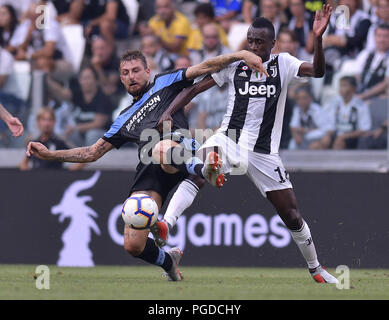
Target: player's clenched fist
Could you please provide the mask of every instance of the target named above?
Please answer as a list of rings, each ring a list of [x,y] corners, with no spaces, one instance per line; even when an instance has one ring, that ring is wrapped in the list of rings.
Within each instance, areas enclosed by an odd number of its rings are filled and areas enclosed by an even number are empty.
[[[42,144],[38,142],[30,142],[27,147],[26,155],[29,157],[33,155],[40,159],[45,160],[49,160],[50,158],[50,151]]]

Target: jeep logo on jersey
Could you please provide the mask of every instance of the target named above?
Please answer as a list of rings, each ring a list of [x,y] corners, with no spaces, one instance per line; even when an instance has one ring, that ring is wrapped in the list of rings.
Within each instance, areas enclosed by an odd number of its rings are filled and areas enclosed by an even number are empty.
[[[160,96],[159,95],[152,98],[141,108],[137,111],[135,111],[130,120],[126,126],[127,131],[135,130],[135,128],[136,124],[140,123],[151,111],[155,109],[157,105],[161,100]]]
[[[248,81],[244,82],[244,88],[239,88],[238,91],[240,95],[245,95],[249,94],[252,97],[258,97],[256,98],[262,97],[266,97],[268,98],[275,95],[276,93],[276,86],[274,85],[267,85],[263,82],[246,82]]]

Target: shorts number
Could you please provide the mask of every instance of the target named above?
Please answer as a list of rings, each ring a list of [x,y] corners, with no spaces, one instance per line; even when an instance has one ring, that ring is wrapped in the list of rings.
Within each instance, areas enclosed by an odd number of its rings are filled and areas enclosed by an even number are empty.
[[[287,182],[286,181],[285,179],[288,179],[288,174],[286,170],[284,171],[285,177],[285,178],[283,177],[280,167],[278,167],[275,169],[273,170],[279,174],[280,181],[278,182],[283,183]]]

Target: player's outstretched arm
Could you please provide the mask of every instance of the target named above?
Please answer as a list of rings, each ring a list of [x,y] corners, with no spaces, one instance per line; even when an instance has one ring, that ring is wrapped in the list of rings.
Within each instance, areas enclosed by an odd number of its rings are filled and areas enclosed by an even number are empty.
[[[244,60],[249,67],[254,70],[260,73],[260,75],[264,74],[268,76],[267,70],[262,64],[262,59],[258,56],[253,53],[246,50],[242,50],[235,53],[227,54],[218,56],[214,58],[209,59],[197,65],[190,67],[186,70],[186,78],[191,79],[195,79],[195,78],[203,75],[217,72],[235,61]]]
[[[307,62],[302,63],[300,67],[298,75],[304,77],[314,77],[319,78],[324,76],[325,72],[325,60],[322,42],[322,36],[326,29],[329,23],[332,11],[332,7],[328,4],[324,4],[322,11],[316,11],[315,19],[313,24],[314,44],[314,58],[312,64]]]
[[[2,119],[7,125],[11,132],[12,132],[13,136],[18,137],[22,135],[24,130],[23,126],[19,119],[17,117],[13,117],[3,106],[0,102],[0,119]]]
[[[91,162],[95,161],[101,157],[107,152],[113,148],[112,144],[100,138],[96,143],[91,146],[75,148],[67,150],[59,150],[51,151],[47,149],[44,145],[38,142],[30,142],[27,147],[26,155],[29,157],[33,155],[40,159],[44,160],[48,160],[64,162],[69,162],[80,163]]]
[[[179,93],[172,102],[169,107],[162,115],[157,125],[159,131],[163,132],[163,126],[167,124],[169,129],[173,128],[172,127],[173,123],[172,115],[176,112],[184,107],[198,94],[207,90],[216,84],[213,78],[209,75],[208,75],[202,79],[202,80],[191,86],[186,88]]]

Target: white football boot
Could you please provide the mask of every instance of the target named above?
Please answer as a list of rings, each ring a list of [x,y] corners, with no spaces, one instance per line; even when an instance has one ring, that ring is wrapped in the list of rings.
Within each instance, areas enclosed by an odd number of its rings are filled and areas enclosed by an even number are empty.
[[[335,284],[339,283],[338,279],[333,276],[324,269],[324,267],[320,266],[319,266],[313,270],[309,270],[309,271],[311,275],[314,280],[315,281],[319,283],[335,283]]]
[[[183,253],[178,247],[174,247],[167,252],[171,257],[173,262],[171,270],[169,272],[162,274],[168,278],[168,281],[180,281],[184,278],[178,267],[180,261],[182,257]]]

